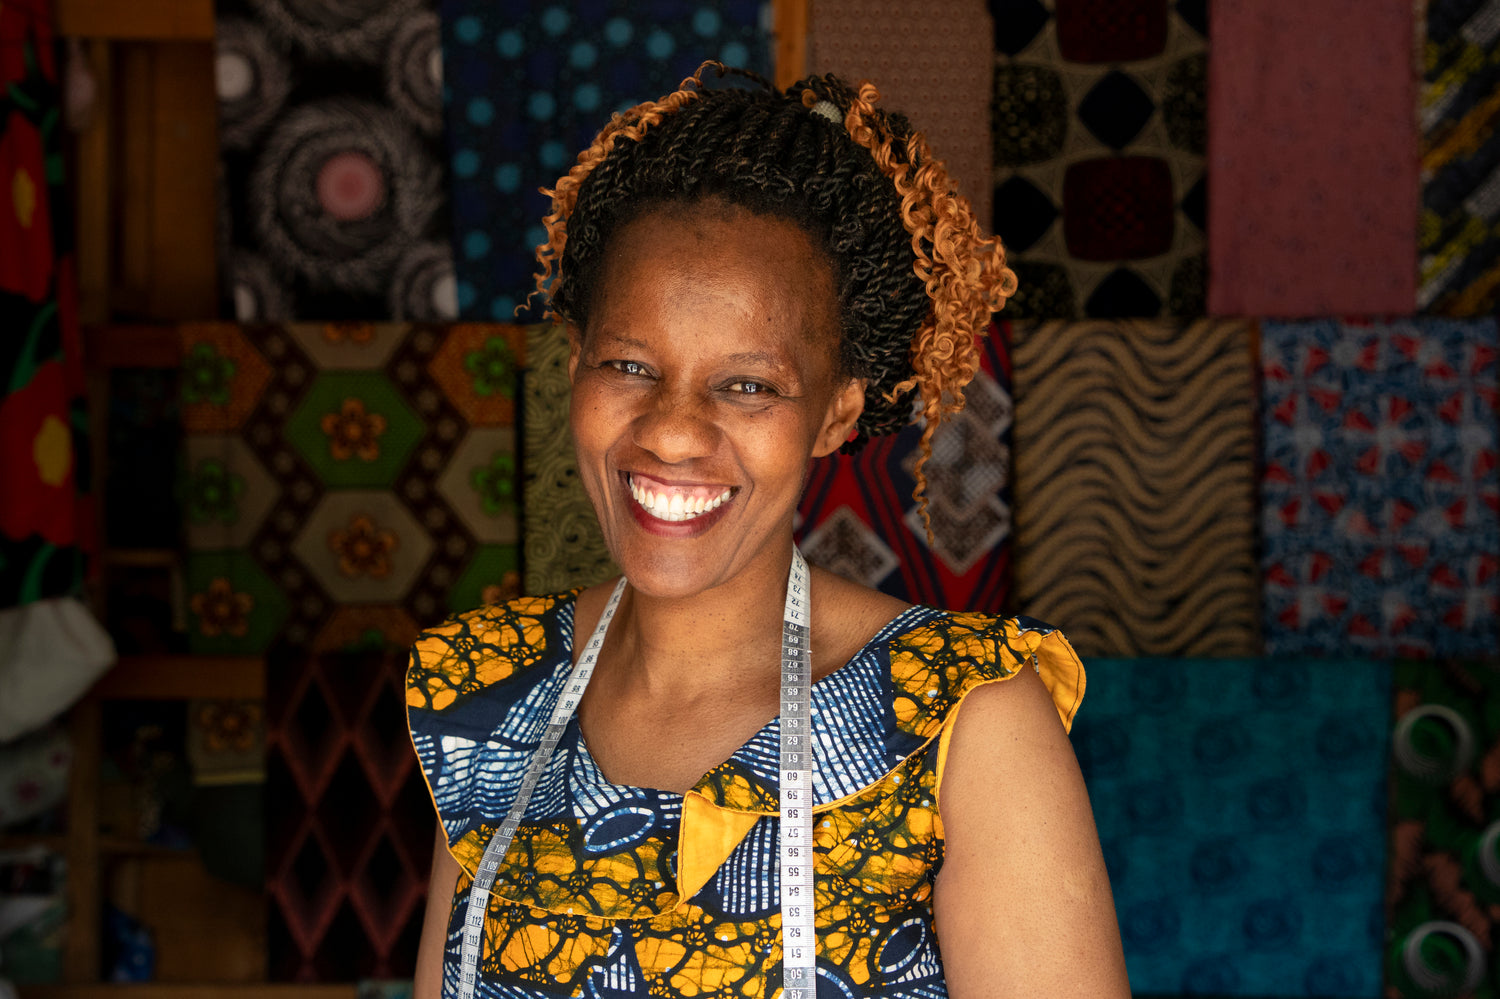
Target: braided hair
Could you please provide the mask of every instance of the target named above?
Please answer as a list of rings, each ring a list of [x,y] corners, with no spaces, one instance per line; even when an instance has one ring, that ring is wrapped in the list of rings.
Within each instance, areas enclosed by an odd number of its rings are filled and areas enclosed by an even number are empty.
[[[913,420],[913,405],[902,397],[916,387],[925,423],[915,470],[915,498],[927,523],[925,466],[939,421],[962,409],[963,391],[979,365],[975,339],[1016,288],[999,239],[982,235],[972,211],[922,137],[903,115],[878,108],[878,90],[867,81],[856,88],[831,75],[810,77],[781,92],[762,81],[760,89],[704,87],[704,72],[748,74],[707,61],[673,93],[615,115],[551,191],[553,211],[544,218],[549,240],[537,248],[537,290],[550,298],[551,316],[585,328],[610,236],[635,217],[670,204],[715,198],[796,223],[831,263],[839,303],[841,373],[866,380],[864,410],[844,451],[856,452],[871,436],[894,433]]]

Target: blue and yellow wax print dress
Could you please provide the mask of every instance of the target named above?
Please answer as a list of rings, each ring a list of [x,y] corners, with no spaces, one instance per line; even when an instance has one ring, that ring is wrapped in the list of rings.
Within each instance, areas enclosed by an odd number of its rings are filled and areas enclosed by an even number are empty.
[[[771,996],[781,989],[780,916],[777,873],[779,728],[775,719],[685,795],[610,784],[587,752],[575,717],[558,746],[498,872],[484,927],[478,996]],[[1033,622],[911,607],[883,628],[853,660],[812,686],[819,996],[941,998],[946,992],[932,912],[933,883],[943,859],[943,831],[935,797],[956,709],[968,691],[1036,663],[1066,726],[1070,725],[1084,690],[1083,666],[1061,635]],[[443,994],[456,989],[462,922],[472,876],[494,831],[508,811],[573,662],[574,593],[477,609],[423,634],[414,648],[406,688],[412,738],[460,873],[447,936]]]

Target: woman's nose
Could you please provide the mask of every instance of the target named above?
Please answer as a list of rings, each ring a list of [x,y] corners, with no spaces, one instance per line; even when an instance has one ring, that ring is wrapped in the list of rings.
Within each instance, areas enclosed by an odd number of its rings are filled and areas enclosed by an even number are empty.
[[[713,419],[709,401],[694,392],[662,385],[651,397],[643,412],[636,417],[633,430],[635,443],[666,463],[673,464],[712,454],[717,445],[720,431]]]

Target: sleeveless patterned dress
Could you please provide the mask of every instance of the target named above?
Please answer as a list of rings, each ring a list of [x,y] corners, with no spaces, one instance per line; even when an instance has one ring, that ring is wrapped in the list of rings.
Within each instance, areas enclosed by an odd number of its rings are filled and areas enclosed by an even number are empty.
[[[609,783],[590,756],[574,718],[557,748],[496,877],[483,934],[477,995],[489,997],[771,996],[781,989],[780,904],[777,870],[779,729],[775,718],[685,795]],[[813,685],[815,891],[819,995],[941,998],[946,992],[932,909],[933,884],[943,859],[943,832],[936,796],[956,709],[969,691],[1035,664],[1068,726],[1085,690],[1082,664],[1062,635],[1035,622],[912,607],[890,622],[850,662]],[[443,993],[456,989],[462,922],[472,876],[494,831],[506,814],[572,665],[575,592],[480,608],[424,633],[414,647],[407,682],[409,728],[451,850],[462,869],[449,916]]]

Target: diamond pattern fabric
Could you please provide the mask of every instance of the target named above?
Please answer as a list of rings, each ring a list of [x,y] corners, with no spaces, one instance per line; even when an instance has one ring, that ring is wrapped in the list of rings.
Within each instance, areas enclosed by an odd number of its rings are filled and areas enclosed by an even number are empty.
[[[896,435],[871,439],[857,456],[837,454],[815,461],[799,509],[798,541],[809,561],[910,602],[996,613],[1006,604],[1009,578],[1011,515],[1009,500],[1012,406],[1009,390],[1009,360],[1001,332],[994,327],[981,342],[981,368],[966,392],[966,408],[934,435],[932,459],[926,465],[932,541],[928,537],[913,495],[920,428],[912,425]]]
[[[435,822],[423,778],[405,732],[403,687],[407,655],[377,651],[280,655],[268,659],[267,799],[275,805],[268,809],[269,972],[273,981],[335,981],[411,977],[423,915]]]
[[[1207,46],[1203,22],[1189,5],[1159,0],[991,0],[995,37],[993,132],[994,227],[1007,246],[1008,260],[1020,279],[1020,292],[1006,305],[1006,318],[1054,319],[1196,316],[1205,312],[1204,218],[1189,210],[1188,197],[1203,176],[1205,147],[1204,104]]]

